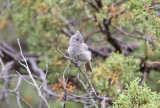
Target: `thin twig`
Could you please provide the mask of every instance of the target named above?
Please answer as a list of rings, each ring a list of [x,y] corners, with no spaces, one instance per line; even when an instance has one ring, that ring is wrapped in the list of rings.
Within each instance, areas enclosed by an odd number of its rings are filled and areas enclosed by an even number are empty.
[[[147,38],[145,37],[139,36],[134,34],[130,34],[126,32],[120,28],[119,28],[116,26],[112,24],[112,28],[113,27],[126,36],[133,37],[131,38],[143,39],[143,40]]]
[[[76,6],[76,0],[73,0],[73,4],[72,5],[67,8],[70,9]]]
[[[63,85],[64,89],[64,93],[65,91],[64,96],[64,101],[63,108],[66,108],[67,101],[66,103],[67,97],[67,96],[66,92],[67,94],[66,90],[67,92],[66,88],[66,84],[67,82],[65,80],[65,73],[69,67],[70,63],[71,62],[69,62],[66,68],[63,73],[63,81],[64,87]]]
[[[102,30],[97,30],[95,31],[94,31],[86,36],[85,40],[86,42],[89,38],[91,36],[97,33],[100,33],[101,31]]]
[[[62,53],[58,48],[58,35],[56,34],[57,41],[56,45],[56,49],[59,53],[63,55],[64,57],[65,58],[70,60],[73,61],[72,58],[69,57]]]
[[[5,70],[5,67],[1,57],[0,58],[1,67],[0,76],[2,76]]]
[[[19,93],[19,89],[21,82],[21,77],[19,77],[18,82],[16,88],[12,89],[14,90],[9,90],[9,92],[16,94],[17,98],[17,103],[20,108],[22,108],[22,106],[20,102],[20,99],[27,105],[31,108],[33,107],[28,103],[21,97]]]
[[[36,86],[34,84],[27,80],[17,71],[16,71],[21,78],[25,81],[33,86]]]
[[[27,105],[31,108],[33,107],[23,99],[17,92],[11,91],[9,91],[13,93],[17,96]]]
[[[17,91],[18,93],[17,94],[19,95],[19,88],[22,80],[20,76],[18,79],[17,87],[16,85],[15,91]],[[20,101],[20,99],[17,95],[17,103],[20,108],[23,108]]]
[[[8,0],[2,7],[0,10],[0,16],[3,10],[5,10],[5,7],[6,9],[8,5],[11,1],[12,0]]]
[[[38,88],[42,88],[42,87],[46,81],[46,77],[48,72],[48,58],[46,53],[46,61],[47,59],[46,68],[46,72],[42,83],[40,87]]]
[[[83,82],[80,78],[80,76],[78,72],[77,77],[78,79],[85,89],[89,95],[89,96],[91,99],[91,100],[95,106],[97,108],[98,108],[97,104],[96,103],[91,95],[91,94]]]
[[[34,78],[33,77],[27,62],[22,52],[22,49],[18,38],[17,41],[20,49],[20,53],[25,63],[24,65],[23,63],[19,61],[20,64],[26,68],[27,72],[28,72],[30,77],[33,82],[33,84],[36,88],[39,95],[43,100],[46,104],[47,106],[47,108],[50,108],[48,102],[47,101],[42,94],[40,86],[39,88]],[[30,83],[29,82],[29,84],[30,84]]]
[[[10,81],[10,80],[9,76],[8,78],[4,78],[4,82],[2,88],[0,92],[0,100],[1,102],[2,98],[4,98],[7,104],[8,105],[9,105],[8,92],[6,92],[8,89]],[[4,75],[7,76],[9,75],[13,66],[14,62],[15,61],[11,61],[7,63],[4,65]]]
[[[91,15],[90,14],[88,10],[87,11],[87,7],[88,6],[84,5],[84,10],[87,17],[88,18],[94,21],[95,21],[95,18]]]
[[[99,9],[99,8],[93,1],[89,0],[82,0],[84,1],[91,5],[97,12]]]

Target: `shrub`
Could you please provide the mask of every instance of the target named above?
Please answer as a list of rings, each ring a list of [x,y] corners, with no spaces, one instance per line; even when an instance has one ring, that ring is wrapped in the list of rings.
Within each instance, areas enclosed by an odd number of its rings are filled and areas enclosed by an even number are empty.
[[[127,83],[126,86],[127,90],[126,90],[122,93],[121,93],[116,101],[113,106],[113,108],[159,108],[160,106],[160,95],[158,93],[154,92],[152,92],[150,88],[148,88],[144,83],[144,86],[142,86],[138,85],[140,81],[140,78],[138,78],[133,81],[131,81],[129,85]]]
[[[112,92],[108,94],[112,94],[110,95],[114,96],[118,93],[115,93],[122,89],[124,84],[127,83],[128,83],[133,79],[140,75],[139,68],[140,70],[139,64],[140,66],[140,60],[136,58],[132,57],[134,56],[129,56],[125,57],[124,54],[112,53],[111,54],[105,61],[106,62],[102,64],[99,66],[94,68],[93,71],[92,76],[93,74],[92,79],[94,83],[98,89],[99,92],[104,94],[105,96],[107,93],[108,92]]]

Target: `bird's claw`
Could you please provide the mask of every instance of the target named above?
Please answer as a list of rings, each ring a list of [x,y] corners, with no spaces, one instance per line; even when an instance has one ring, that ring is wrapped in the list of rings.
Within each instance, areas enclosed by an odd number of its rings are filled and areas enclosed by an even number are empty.
[[[80,61],[72,61],[73,64],[75,64],[75,66],[80,67]]]

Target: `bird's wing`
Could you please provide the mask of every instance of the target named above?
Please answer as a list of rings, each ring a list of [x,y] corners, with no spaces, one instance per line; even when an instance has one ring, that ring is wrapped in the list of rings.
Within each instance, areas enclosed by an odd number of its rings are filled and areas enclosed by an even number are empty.
[[[88,46],[84,43],[82,43],[82,46],[84,50],[89,51],[88,48]]]

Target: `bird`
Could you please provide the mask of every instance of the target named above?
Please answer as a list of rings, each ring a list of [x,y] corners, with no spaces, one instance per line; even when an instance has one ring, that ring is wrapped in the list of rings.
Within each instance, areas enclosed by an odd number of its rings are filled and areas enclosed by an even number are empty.
[[[90,50],[89,52],[88,45],[84,43],[83,37],[79,31],[78,31],[72,36],[71,37],[69,41],[69,46],[67,51],[70,57],[75,61],[77,61],[84,62],[85,64],[86,71],[88,71],[92,72],[92,65],[91,67],[92,55]]]

